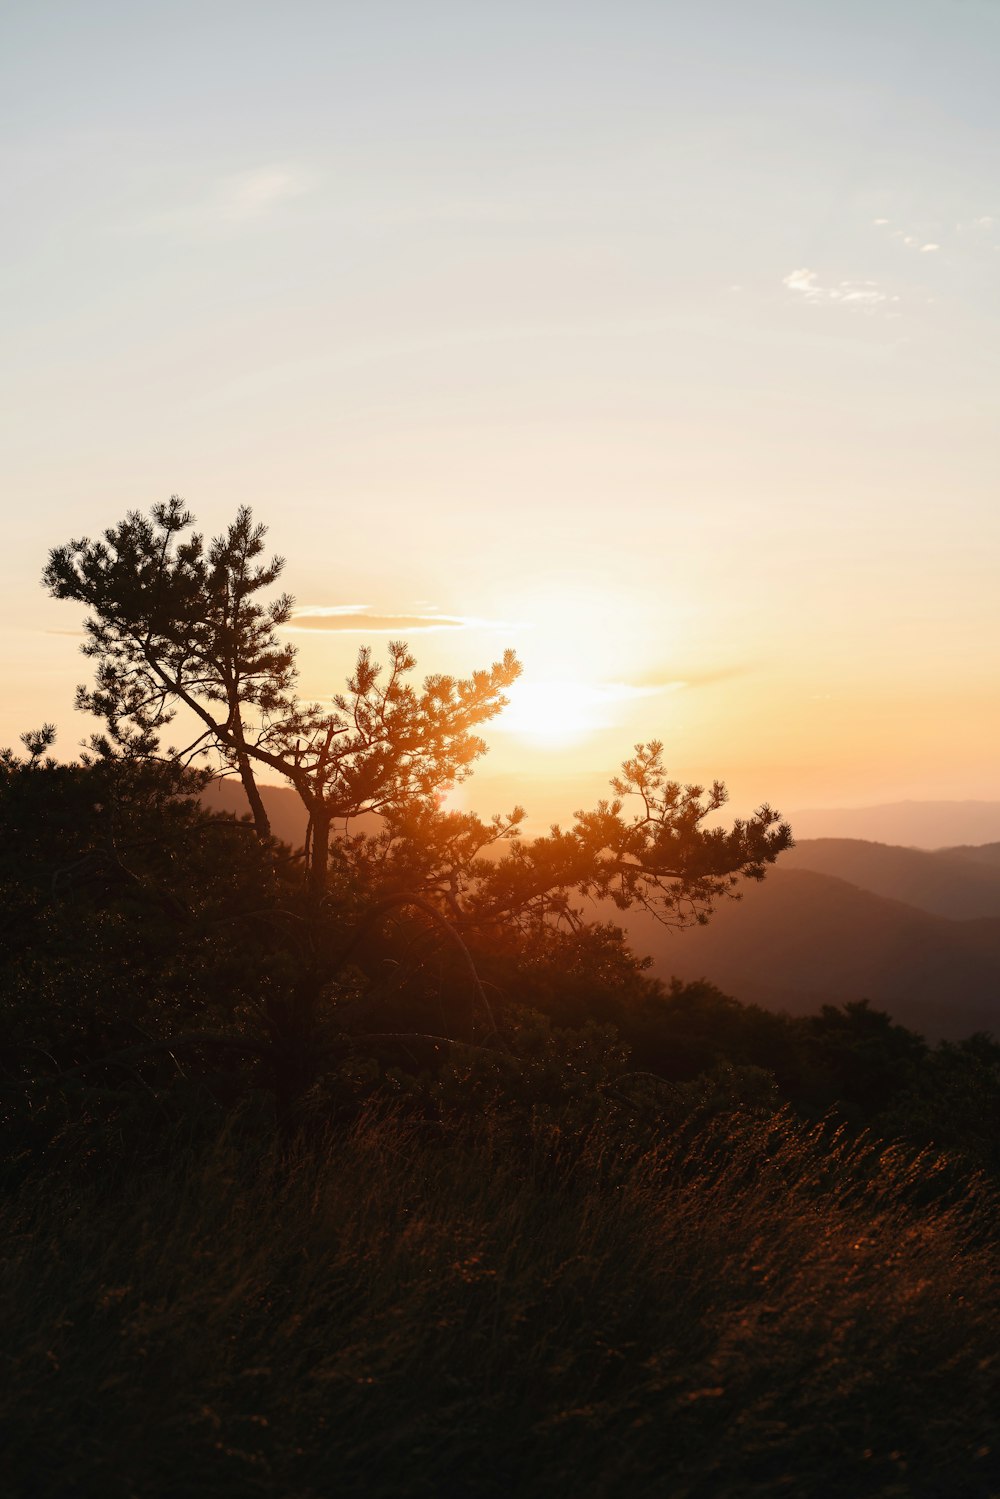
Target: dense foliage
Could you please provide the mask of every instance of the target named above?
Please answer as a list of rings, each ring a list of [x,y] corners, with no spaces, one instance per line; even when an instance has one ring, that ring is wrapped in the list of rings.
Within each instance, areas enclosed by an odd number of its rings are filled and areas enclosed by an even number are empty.
[[[591,1118],[615,1104],[652,1120],[677,1096],[772,1107],[788,1104],[806,1121],[834,1112],[846,1123],[919,1144],[940,1146],[989,1171],[1000,1169],[1000,1044],[985,1035],[933,1046],[861,1002],[796,1018],[741,1004],[707,983],[666,986],[651,978],[616,926],[554,920],[552,906],[508,899],[531,854],[486,859],[477,886],[468,881],[470,921],[444,920],[428,898],[445,857],[476,866],[455,844],[479,836],[472,819],[415,817],[408,844],[385,833],[336,844],[326,898],[317,906],[293,851],[257,840],[249,823],[206,813],[196,798],[202,778],[175,765],[107,758],[88,765],[55,763],[43,737],[26,757],[8,756],[0,776],[3,1028],[0,1037],[9,1140],[48,1140],[67,1118],[114,1120],[155,1100],[162,1117],[182,1116],[197,1098],[211,1110],[266,1096],[287,1130],[326,1110],[341,1118],[386,1091],[420,1117],[439,1117],[445,1096],[468,1110],[503,1101],[556,1111],[569,1103]]]

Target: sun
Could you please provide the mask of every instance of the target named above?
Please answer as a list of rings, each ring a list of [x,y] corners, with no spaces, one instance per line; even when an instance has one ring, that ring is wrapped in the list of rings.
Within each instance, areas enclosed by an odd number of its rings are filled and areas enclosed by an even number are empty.
[[[507,692],[508,704],[492,725],[502,736],[540,751],[577,747],[610,730],[623,729],[635,718],[641,699],[657,696],[675,685],[656,672],[652,679],[648,663],[638,660],[634,644],[626,647],[622,632],[626,631],[629,640],[646,638],[650,633],[641,611],[628,599],[614,605],[608,587],[579,582],[541,589],[526,587],[505,602],[526,634],[520,652],[526,672]],[[622,681],[619,675],[623,658],[640,674],[639,682]],[[660,601],[656,638],[661,638],[671,611]]]
[[[509,704],[497,721],[497,727],[539,747],[557,748],[577,743],[606,726],[606,694],[599,686],[566,680],[522,681],[515,683],[508,693]]]

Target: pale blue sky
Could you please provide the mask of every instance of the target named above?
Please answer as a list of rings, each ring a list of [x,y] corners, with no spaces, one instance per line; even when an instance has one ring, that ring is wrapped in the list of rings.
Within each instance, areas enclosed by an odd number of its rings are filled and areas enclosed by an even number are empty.
[[[423,666],[468,669],[512,642],[536,682],[589,683],[593,732],[562,756],[579,776],[609,769],[639,734],[665,737],[683,774],[727,776],[749,798],[832,803],[897,795],[998,796],[998,396],[1000,392],[1000,5],[986,0],[760,3],[466,4],[35,4],[9,4],[0,20],[0,155],[5,229],[0,248],[6,540],[0,619],[7,687],[0,709],[0,743],[45,716],[59,721],[64,753],[87,731],[68,706],[85,669],[62,630],[76,625],[36,584],[47,548],[179,490],[211,530],[249,500],[289,559],[288,584],[304,605],[366,604],[379,614],[440,610],[475,623],[411,637]],[[315,631],[301,637],[307,687],[330,691],[359,637]],[[500,734],[493,763],[506,774],[526,745]],[[537,774],[556,774],[555,751],[537,750]]]

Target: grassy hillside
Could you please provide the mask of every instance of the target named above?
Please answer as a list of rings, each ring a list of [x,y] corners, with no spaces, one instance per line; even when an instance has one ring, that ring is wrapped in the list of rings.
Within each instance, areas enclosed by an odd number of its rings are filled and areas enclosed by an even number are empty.
[[[0,1403],[6,1437],[5,1492],[34,1499],[253,1496],[436,1499],[441,1495],[599,1498],[667,1493],[680,1499],[745,1499],[749,1496],[988,1496],[1000,1480],[996,1394],[1000,1317],[989,1197],[973,1184],[951,1189],[939,1161],[748,1113],[697,1119],[652,1135],[633,1120],[575,1130],[537,1118],[483,1117],[477,1124],[433,1129],[371,1114],[312,1145],[269,1149],[237,1126],[201,1146],[175,1144],[165,1163],[121,1182],[49,1180],[5,1208],[6,1284],[0,1335],[8,1370]]]

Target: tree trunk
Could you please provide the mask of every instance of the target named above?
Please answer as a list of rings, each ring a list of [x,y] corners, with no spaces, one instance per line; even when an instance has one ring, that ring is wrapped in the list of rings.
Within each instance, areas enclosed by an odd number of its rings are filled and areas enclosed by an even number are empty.
[[[238,753],[238,764],[241,779],[253,817],[256,833],[261,842],[267,841],[271,835],[271,825],[253,773],[249,758],[241,749]]]
[[[326,807],[319,805],[312,808],[309,872],[311,888],[318,893],[325,889],[326,883],[331,821],[331,815]]]

